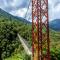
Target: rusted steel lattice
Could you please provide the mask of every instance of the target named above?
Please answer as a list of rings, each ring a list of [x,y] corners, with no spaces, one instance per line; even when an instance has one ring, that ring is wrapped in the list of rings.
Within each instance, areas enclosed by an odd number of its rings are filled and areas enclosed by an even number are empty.
[[[50,45],[49,34],[49,26],[48,13],[48,0],[32,0],[32,37],[33,41],[32,44],[32,48],[33,60],[50,60],[50,50],[49,43]]]

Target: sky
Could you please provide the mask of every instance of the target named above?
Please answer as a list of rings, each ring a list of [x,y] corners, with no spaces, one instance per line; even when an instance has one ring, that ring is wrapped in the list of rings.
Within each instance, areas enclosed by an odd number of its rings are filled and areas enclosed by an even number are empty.
[[[0,8],[11,14],[15,16],[22,17],[24,18],[27,11],[27,6],[28,8],[29,2],[31,0],[0,0]],[[49,19],[50,21],[56,19],[60,19],[60,0],[48,0],[49,6]],[[28,15],[26,19],[27,19],[31,20],[31,3],[29,9],[27,16]],[[28,17],[29,15],[30,17]]]

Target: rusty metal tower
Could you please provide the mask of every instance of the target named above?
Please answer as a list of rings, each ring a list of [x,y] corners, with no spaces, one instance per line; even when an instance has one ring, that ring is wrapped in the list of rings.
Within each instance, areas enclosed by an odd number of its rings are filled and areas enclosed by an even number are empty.
[[[48,0],[32,0],[32,37],[33,41],[32,46],[32,52],[33,56],[32,60],[50,60],[50,46],[49,33],[49,25],[48,12]]]

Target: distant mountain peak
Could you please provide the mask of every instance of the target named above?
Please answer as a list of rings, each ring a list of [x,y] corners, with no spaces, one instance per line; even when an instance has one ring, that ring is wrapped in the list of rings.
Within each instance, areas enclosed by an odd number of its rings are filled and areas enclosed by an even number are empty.
[[[60,31],[60,19],[56,19],[52,21],[48,24],[50,24],[50,28],[54,29],[52,30]]]

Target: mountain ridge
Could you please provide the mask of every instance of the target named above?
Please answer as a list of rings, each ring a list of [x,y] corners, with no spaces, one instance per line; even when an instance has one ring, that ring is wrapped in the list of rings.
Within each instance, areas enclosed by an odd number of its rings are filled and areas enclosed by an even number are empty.
[[[54,19],[53,21],[49,22],[49,24],[50,28],[56,31],[60,31],[60,19]]]
[[[11,14],[10,14],[2,9],[0,7],[0,18],[1,16],[12,19],[16,20],[14,19],[21,21],[25,23],[30,23],[30,22],[23,18],[22,17],[14,16]]]
[[[0,19],[1,17],[1,16],[9,19],[10,21],[10,19],[14,20],[18,20],[25,23],[31,24],[31,22],[26,20],[27,19],[21,18],[23,17],[14,16],[5,11],[0,8]],[[50,20],[49,25],[50,29],[52,29],[56,31],[60,31],[60,19],[55,19],[51,21]]]

